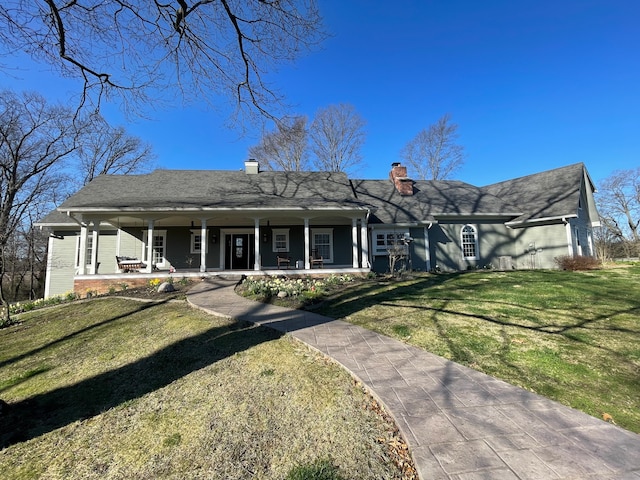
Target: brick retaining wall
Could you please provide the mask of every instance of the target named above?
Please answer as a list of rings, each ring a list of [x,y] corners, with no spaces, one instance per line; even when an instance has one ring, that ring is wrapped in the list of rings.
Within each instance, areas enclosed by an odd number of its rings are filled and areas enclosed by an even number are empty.
[[[90,291],[93,293],[102,294],[109,293],[109,290],[113,288],[117,291],[125,290],[124,285],[128,288],[134,288],[148,285],[151,277],[145,278],[131,278],[109,279],[74,279],[74,293],[83,297],[87,296],[87,292]],[[159,280],[164,281],[167,279],[163,277]]]

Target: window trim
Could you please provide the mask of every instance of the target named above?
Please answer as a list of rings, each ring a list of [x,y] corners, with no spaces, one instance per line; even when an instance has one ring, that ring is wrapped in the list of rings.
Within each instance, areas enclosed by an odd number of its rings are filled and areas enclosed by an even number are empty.
[[[90,266],[92,263],[93,237],[90,231],[86,236],[86,251],[85,262],[86,266]],[[75,264],[75,268],[80,268],[80,260],[81,240],[82,236],[77,234],[76,239],[76,247]]]
[[[396,238],[393,238],[394,241],[403,240],[410,237],[410,233],[408,230],[388,229],[377,229],[373,231],[373,241],[374,255],[389,256],[389,247],[397,245],[397,243],[393,244],[388,243],[389,239],[389,235],[393,235]],[[378,235],[383,235],[384,245],[378,245]]]
[[[323,254],[323,263],[334,263],[334,241],[333,228],[311,228],[311,249],[316,251],[316,235],[322,235],[327,234],[329,237],[329,258],[326,258]]]
[[[163,238],[163,252],[162,261],[154,264],[153,267],[165,267],[167,264],[167,230],[154,230],[153,233],[154,236],[159,236]],[[148,230],[143,230],[142,245],[142,253],[141,258],[143,262],[147,262],[151,261],[147,259]]]
[[[479,252],[478,231],[477,226],[470,224],[465,224],[460,230],[460,243],[462,254],[464,260],[478,260],[479,256]],[[471,242],[465,240],[465,239],[465,231],[468,228],[472,229],[473,237],[473,243],[474,255],[466,255],[465,249],[465,245],[471,245]]]
[[[195,243],[196,237],[201,237],[201,229],[190,229],[190,254],[201,254],[201,248],[196,248]],[[205,253],[208,253],[208,249],[209,229],[206,229],[204,245],[205,245]],[[202,247],[202,238],[200,244]]]
[[[275,253],[288,253],[290,250],[290,228],[275,228],[271,230],[272,236],[272,251]],[[277,235],[285,235],[285,248],[278,248],[276,240]]]

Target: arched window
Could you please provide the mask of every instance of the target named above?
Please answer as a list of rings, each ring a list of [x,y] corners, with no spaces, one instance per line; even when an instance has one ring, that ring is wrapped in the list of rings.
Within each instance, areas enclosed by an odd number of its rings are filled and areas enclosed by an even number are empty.
[[[477,231],[475,227],[471,225],[465,225],[461,231],[461,243],[463,255],[465,259],[473,260],[477,259]]]

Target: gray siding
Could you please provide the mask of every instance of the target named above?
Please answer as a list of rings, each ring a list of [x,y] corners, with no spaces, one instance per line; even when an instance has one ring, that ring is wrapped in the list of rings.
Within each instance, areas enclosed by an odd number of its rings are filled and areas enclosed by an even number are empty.
[[[473,268],[498,268],[500,256],[514,256],[513,233],[503,224],[498,222],[464,221],[446,223],[442,222],[433,226],[429,231],[429,238],[432,268],[438,268],[443,271],[458,271]],[[467,224],[472,226],[476,229],[477,241],[476,259],[472,260],[464,258],[462,250],[461,237],[462,228]]]
[[[589,216],[588,208],[584,207],[579,209],[578,210],[578,217],[570,220],[572,235],[572,246],[574,255],[595,256],[595,249],[593,244],[592,231],[592,220]],[[581,201],[583,206],[587,205],[586,201]]]
[[[47,268],[49,277],[47,280],[47,287],[45,293],[46,298],[65,294],[73,291],[75,270],[75,257],[77,232],[55,232],[55,234],[64,238],[52,238],[49,243],[48,262]]]
[[[104,274],[109,273],[113,273],[118,272],[115,257],[117,253],[117,231],[107,231],[101,230],[100,232],[98,250],[98,263],[99,261],[98,273]]]
[[[142,252],[142,230],[138,228],[137,234],[132,230],[120,230],[119,241],[117,255],[122,256],[136,257],[139,258]]]
[[[564,224],[560,223],[558,224],[542,225],[518,229],[514,229],[514,233],[516,240],[516,251],[514,257],[515,264],[518,269],[529,269],[533,268],[546,269],[553,269],[558,267],[553,258],[560,256],[568,255],[569,251],[567,241],[567,230]]]

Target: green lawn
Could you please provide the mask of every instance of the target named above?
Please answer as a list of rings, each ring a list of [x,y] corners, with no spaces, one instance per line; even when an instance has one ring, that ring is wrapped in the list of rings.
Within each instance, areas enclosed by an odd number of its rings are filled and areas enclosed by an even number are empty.
[[[189,308],[185,302],[152,304],[114,298],[63,305],[20,315],[20,324],[0,330],[0,397],[10,405],[8,413],[0,415],[0,477],[8,479],[56,478],[73,479],[146,479],[165,478],[284,479],[293,473],[319,467],[333,469],[333,478],[400,479],[390,447],[398,437],[392,423],[379,414],[374,402],[345,372],[301,344],[265,328],[242,325]]]
[[[370,280],[344,286],[315,312],[336,318],[344,318],[350,322],[401,340],[564,403],[594,416],[611,415],[617,424],[640,434],[640,266],[583,272],[553,271],[515,271],[507,272],[479,271],[457,274],[423,274],[403,281],[384,279]]]

